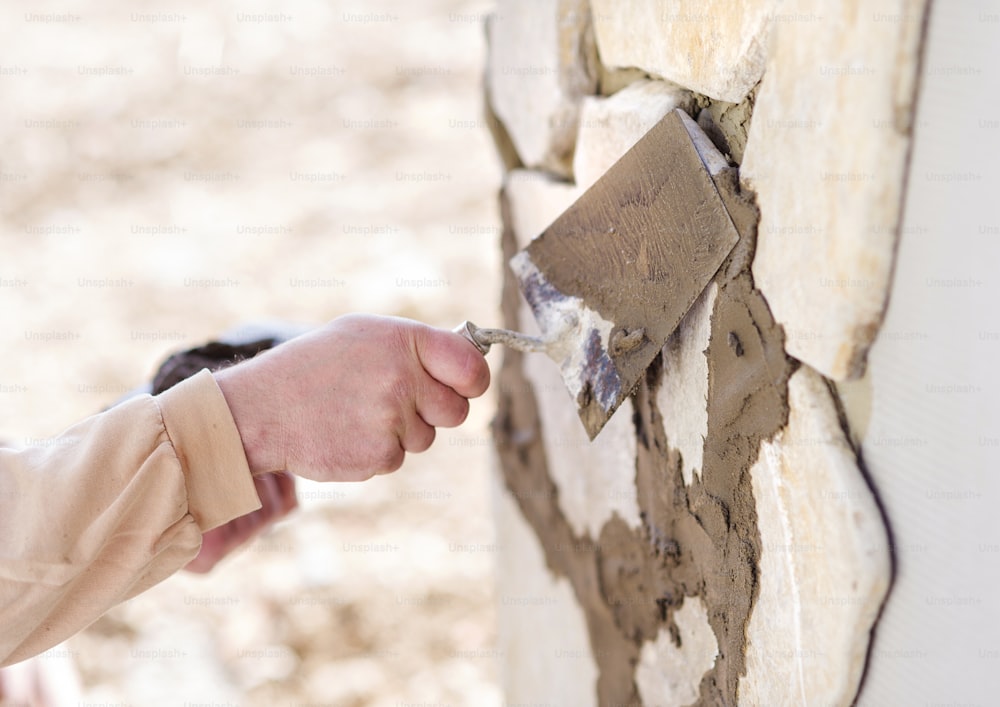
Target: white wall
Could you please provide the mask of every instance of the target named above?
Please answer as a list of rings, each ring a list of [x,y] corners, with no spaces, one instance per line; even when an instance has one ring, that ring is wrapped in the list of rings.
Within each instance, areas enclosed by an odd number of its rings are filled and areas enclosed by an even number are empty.
[[[1000,86],[997,58],[1000,6],[987,2],[934,2],[923,69],[914,149],[894,283],[887,317],[870,356],[871,415],[863,443],[864,456],[893,530],[898,575],[876,630],[869,670],[858,705],[996,705],[1000,688],[1000,419],[1000,275],[1000,223],[997,160],[1000,155]]]

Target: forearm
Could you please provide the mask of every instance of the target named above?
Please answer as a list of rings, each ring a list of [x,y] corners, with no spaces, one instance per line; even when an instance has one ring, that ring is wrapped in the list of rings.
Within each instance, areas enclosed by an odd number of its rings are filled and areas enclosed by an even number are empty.
[[[209,374],[203,373],[156,398],[143,396],[79,423],[46,446],[17,451],[0,449],[0,632],[0,666],[41,652],[90,624],[112,606],[141,592],[180,569],[197,554],[203,532],[257,508],[259,504],[237,432],[222,395]]]

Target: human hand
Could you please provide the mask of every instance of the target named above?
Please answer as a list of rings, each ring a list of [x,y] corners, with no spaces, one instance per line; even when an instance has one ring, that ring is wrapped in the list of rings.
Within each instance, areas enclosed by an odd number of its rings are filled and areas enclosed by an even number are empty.
[[[489,385],[489,370],[481,353],[460,335],[404,319],[351,314],[243,362],[214,374],[231,410],[242,439],[250,468],[254,475],[281,470],[320,481],[356,481],[400,468],[406,452],[426,451],[435,438],[435,427],[455,427],[463,422],[469,410],[468,399],[483,394]]]
[[[257,493],[261,501],[261,508],[246,515],[234,519],[203,534],[201,547],[197,556],[185,566],[186,570],[196,573],[207,573],[223,558],[239,546],[247,542],[271,525],[287,515],[298,506],[295,490],[295,478],[286,471],[255,476],[254,481]]]

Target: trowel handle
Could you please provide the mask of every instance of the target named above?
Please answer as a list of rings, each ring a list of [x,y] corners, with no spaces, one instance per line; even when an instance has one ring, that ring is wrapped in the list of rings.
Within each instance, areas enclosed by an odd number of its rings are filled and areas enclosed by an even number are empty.
[[[453,332],[459,334],[475,345],[484,356],[488,353],[492,344],[503,344],[521,352],[544,352],[548,349],[546,342],[539,338],[504,329],[494,329],[480,328],[471,322],[467,320],[453,330]]]

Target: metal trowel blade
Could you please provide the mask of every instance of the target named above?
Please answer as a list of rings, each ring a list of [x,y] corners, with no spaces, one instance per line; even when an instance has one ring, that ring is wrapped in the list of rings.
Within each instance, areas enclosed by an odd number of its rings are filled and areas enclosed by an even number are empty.
[[[679,323],[714,276],[740,237],[687,129],[699,128],[678,109],[664,117],[547,229],[509,262],[549,346],[548,353],[558,362],[565,384],[577,403],[579,415],[592,440],[623,401],[629,396]]]

